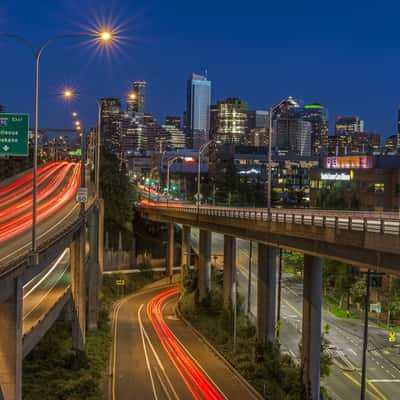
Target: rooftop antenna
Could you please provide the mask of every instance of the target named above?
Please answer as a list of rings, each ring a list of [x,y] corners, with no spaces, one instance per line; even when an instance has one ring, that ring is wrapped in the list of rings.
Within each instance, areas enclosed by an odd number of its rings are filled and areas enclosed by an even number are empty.
[[[204,72],[206,79],[208,76],[208,72],[207,68],[205,68]]]

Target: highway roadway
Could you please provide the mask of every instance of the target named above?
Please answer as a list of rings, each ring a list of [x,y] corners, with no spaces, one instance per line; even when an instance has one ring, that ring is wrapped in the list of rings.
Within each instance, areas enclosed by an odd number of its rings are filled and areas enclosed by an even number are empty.
[[[323,313],[323,326],[329,324],[330,330],[326,337],[331,344],[331,352],[335,360],[330,378],[325,379],[323,383],[338,400],[358,399],[360,395],[360,383],[362,336],[362,323],[358,320],[347,320],[335,318],[325,307]],[[398,350],[388,346],[388,332],[371,324],[370,331],[369,351],[367,358],[367,377],[369,381],[367,398],[375,400],[390,400],[399,398],[400,386],[400,358]],[[282,306],[281,310],[282,326],[280,341],[282,345],[282,350],[288,353],[295,359],[299,360],[299,346],[301,338],[302,300],[303,287],[301,282],[284,273],[282,288]],[[244,300],[245,307],[247,308],[249,248],[249,242],[238,238],[237,246],[238,289]],[[254,320],[257,313],[257,246],[253,242],[251,301],[251,315]],[[223,235],[212,233],[212,255],[217,256],[217,264],[222,265],[223,245]],[[192,241],[194,248],[198,247],[198,230],[192,227]],[[348,370],[343,370],[344,365]]]
[[[114,314],[114,328],[113,355],[110,368],[112,373],[110,392],[112,400],[129,400],[133,398],[151,400],[165,399],[169,400],[188,399],[228,399],[239,400],[259,398],[221,361],[175,313],[175,308],[179,292],[176,286],[161,286],[157,284],[121,301],[116,308]]]
[[[23,335],[25,335],[38,324],[65,293],[70,287],[70,268],[69,249],[66,249],[60,257],[56,261],[30,281],[23,287]]]
[[[79,206],[75,200],[75,194],[80,182],[80,164],[68,162],[48,163],[38,170],[38,210],[37,219],[38,223],[37,238],[39,245],[61,231],[79,216]],[[32,210],[32,173],[29,173],[0,188],[0,272],[11,261],[21,256],[28,254],[30,250]]]

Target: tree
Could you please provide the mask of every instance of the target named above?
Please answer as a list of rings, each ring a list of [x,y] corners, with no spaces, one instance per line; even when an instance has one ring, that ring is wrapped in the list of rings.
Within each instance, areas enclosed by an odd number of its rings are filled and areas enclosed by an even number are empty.
[[[115,155],[106,149],[102,147],[101,158],[100,183],[101,195],[103,197],[105,206],[105,231],[109,233],[109,239],[111,244],[117,244],[119,232],[132,232],[134,192],[125,167]]]
[[[381,299],[383,308],[383,311],[388,313],[388,324],[390,321],[391,317],[396,318],[400,317],[400,279],[396,278],[392,278],[392,283],[391,281],[390,289],[383,291]]]
[[[361,305],[364,301],[366,290],[366,284],[365,279],[362,275],[362,277],[358,278],[351,288],[350,290],[352,302],[357,304],[360,309],[360,303]]]

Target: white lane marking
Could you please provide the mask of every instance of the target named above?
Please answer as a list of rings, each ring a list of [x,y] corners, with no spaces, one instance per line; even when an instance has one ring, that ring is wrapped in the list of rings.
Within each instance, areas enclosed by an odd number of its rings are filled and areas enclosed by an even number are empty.
[[[72,214],[79,205],[80,204],[76,204],[71,210],[68,214],[67,214],[60,220],[45,232],[44,232],[40,235],[37,236],[37,239],[40,239],[46,235],[50,232],[56,227],[62,223]],[[5,260],[10,257],[16,253],[21,252],[21,250],[32,245],[29,241],[28,243],[20,247],[1,259],[0,260],[0,264]]]
[[[224,398],[225,400],[229,400],[220,388],[216,383],[209,375],[200,364],[178,338],[174,333],[171,328],[169,328],[171,333],[177,341],[189,356],[198,367],[206,376],[220,393]],[[172,302],[173,298],[165,303],[164,304],[162,309],[161,312],[163,315],[163,310],[169,302]],[[198,338],[201,343],[203,343],[200,338]]]
[[[32,288],[23,296],[24,299],[32,293],[54,270],[58,265],[64,257],[69,249],[65,249],[63,253],[61,255],[56,261],[53,266]],[[31,282],[27,282],[24,286],[24,289],[27,285]]]
[[[158,400],[158,398],[155,386],[152,372],[148,355],[147,350],[145,339],[143,331],[144,327],[141,318],[141,309],[142,311],[144,305],[142,303],[138,310],[138,321],[139,323],[142,342],[145,356],[146,364],[150,377],[153,392],[154,400]]]
[[[142,326],[142,330],[148,343],[153,354],[156,360],[158,365],[167,381],[172,392],[173,392],[174,396],[177,400],[179,400],[179,396],[177,395],[176,391],[166,373],[166,370],[160,359],[158,354],[154,347],[144,326],[143,324]]]
[[[58,281],[54,283],[54,284],[40,299],[30,311],[24,315],[23,316],[23,320],[24,320],[35,310],[48,295],[54,288],[55,286],[59,281],[58,279]],[[62,272],[60,279],[62,278],[68,269],[69,267],[69,265],[68,264]],[[68,286],[70,286],[69,284]]]
[[[399,383],[400,381],[400,379],[368,379],[368,382],[375,383]]]
[[[357,356],[357,353],[352,349],[347,349],[355,356]]]

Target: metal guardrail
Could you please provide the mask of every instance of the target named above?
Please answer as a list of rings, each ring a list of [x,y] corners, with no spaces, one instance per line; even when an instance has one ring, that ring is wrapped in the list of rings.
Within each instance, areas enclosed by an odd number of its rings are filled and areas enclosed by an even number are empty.
[[[325,228],[342,229],[352,231],[359,231],[395,235],[400,235],[400,214],[393,212],[374,212],[352,211],[337,211],[305,209],[272,209],[269,213],[268,209],[256,208],[240,208],[209,206],[190,206],[174,205],[140,205],[139,208],[165,211],[166,210],[192,214],[200,216],[211,216],[245,220],[251,220],[259,222],[277,222],[313,226]]]
[[[54,245],[64,237],[71,234],[75,233],[85,222],[89,213],[91,212],[94,205],[95,205],[94,199],[90,204],[90,206],[85,210],[85,214],[82,216],[80,215],[71,223],[51,237],[44,240],[39,243],[38,250],[39,254],[44,253],[46,250]],[[21,254],[2,265],[0,271],[0,277],[4,275],[8,274],[14,270],[28,263],[28,258],[30,253],[30,249],[28,251]]]

